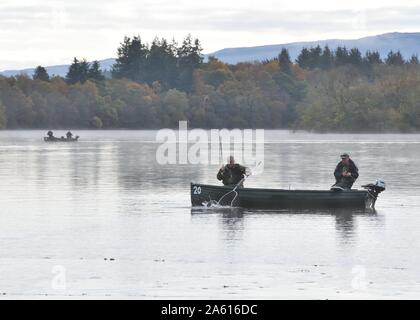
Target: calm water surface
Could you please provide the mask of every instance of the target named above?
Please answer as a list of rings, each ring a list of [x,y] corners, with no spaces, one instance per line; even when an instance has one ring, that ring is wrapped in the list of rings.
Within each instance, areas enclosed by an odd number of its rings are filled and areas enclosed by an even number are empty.
[[[157,145],[154,131],[80,131],[81,141],[73,144],[49,144],[42,142],[45,131],[1,131],[0,136],[0,295],[7,298],[24,296],[45,297],[64,296],[156,298],[316,298],[420,298],[420,178],[420,135],[349,135],[293,133],[282,131],[265,131],[265,173],[250,178],[246,185],[256,187],[326,189],[334,182],[332,174],[340,153],[349,152],[359,167],[360,177],[354,187],[382,178],[387,182],[387,189],[378,199],[376,212],[344,211],[256,211],[236,209],[191,209],[188,186],[191,181],[215,184],[218,165],[159,165],[155,159]]]

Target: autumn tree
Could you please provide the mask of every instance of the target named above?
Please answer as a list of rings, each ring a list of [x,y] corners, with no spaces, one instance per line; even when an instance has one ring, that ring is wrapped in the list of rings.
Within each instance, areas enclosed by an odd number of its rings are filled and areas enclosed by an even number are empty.
[[[187,95],[183,92],[179,91],[175,89],[170,89],[163,97],[162,105],[162,109],[163,113],[162,115],[165,126],[170,127],[177,127],[179,121],[186,120],[186,113],[188,109],[189,105]]]
[[[291,128],[320,131],[358,132],[395,131],[409,132],[420,130],[420,77],[418,59],[414,54],[407,62],[399,52],[391,52],[383,64],[378,51],[368,51],[364,56],[356,47],[349,50],[342,46],[335,49],[316,47],[301,50],[294,66],[285,50],[278,57],[260,62],[244,62],[230,65],[211,56],[203,63],[200,43],[189,36],[180,45],[157,38],[149,45],[143,44],[139,37],[126,38],[120,48],[119,59],[113,69],[114,78],[104,77],[98,61],[89,62],[74,58],[66,78],[55,76],[47,80],[40,67],[33,79],[27,76],[0,77],[0,128],[118,128],[151,129],[166,127],[177,127],[179,120],[189,120],[189,127],[220,128]]]

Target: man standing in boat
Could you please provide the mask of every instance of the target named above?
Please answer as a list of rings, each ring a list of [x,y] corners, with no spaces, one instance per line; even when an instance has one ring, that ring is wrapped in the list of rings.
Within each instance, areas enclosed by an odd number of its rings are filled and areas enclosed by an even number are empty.
[[[249,175],[249,169],[239,164],[235,163],[235,160],[233,156],[229,156],[229,163],[221,167],[217,175],[217,179],[222,181],[224,185],[228,186],[232,186],[236,185],[241,182],[241,183],[239,187],[243,187],[243,181],[242,181],[245,177]]]
[[[350,158],[349,154],[345,153],[341,155],[341,161],[338,163],[334,172],[334,175],[336,179],[336,182],[332,189],[351,189],[353,184],[359,176],[358,169],[355,163]]]

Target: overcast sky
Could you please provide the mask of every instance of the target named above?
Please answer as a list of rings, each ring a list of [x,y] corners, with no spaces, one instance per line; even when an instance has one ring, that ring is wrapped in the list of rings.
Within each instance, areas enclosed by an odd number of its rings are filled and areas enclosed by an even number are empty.
[[[227,47],[250,46],[332,38],[356,38],[388,32],[420,32],[420,0],[357,0],[347,1],[327,0],[308,1],[296,0],[204,0],[122,0],[118,1],[104,0],[0,0],[0,70],[29,67],[43,65],[68,64],[74,56],[87,58],[89,60],[115,57],[117,47],[125,35],[139,34],[148,43],[156,36],[180,40],[189,33],[201,40],[206,54]]]

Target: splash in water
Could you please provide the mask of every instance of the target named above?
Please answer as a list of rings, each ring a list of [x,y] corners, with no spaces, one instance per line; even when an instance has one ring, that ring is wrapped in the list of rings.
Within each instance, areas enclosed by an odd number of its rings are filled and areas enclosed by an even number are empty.
[[[230,205],[223,205],[219,204],[219,202],[215,200],[211,200],[209,201],[204,201],[202,204],[202,205],[204,208],[215,209],[227,209],[236,208]]]

